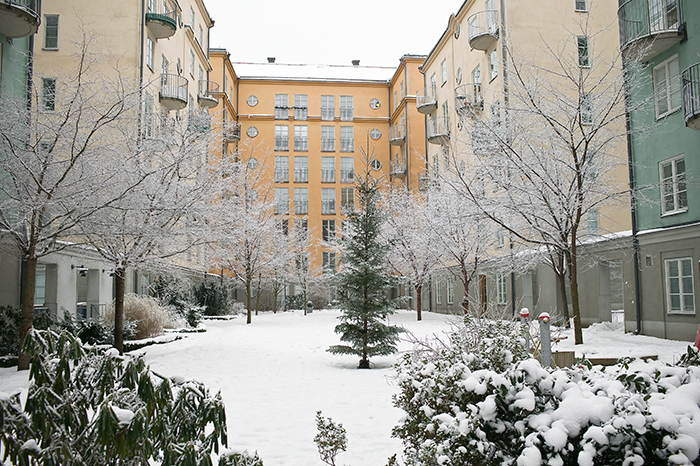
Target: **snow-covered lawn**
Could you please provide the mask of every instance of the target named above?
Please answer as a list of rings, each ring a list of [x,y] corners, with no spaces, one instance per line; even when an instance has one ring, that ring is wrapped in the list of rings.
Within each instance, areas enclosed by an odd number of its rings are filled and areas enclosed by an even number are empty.
[[[300,312],[254,315],[252,325],[246,325],[244,318],[227,321],[207,321],[207,333],[185,334],[181,340],[142,349],[151,368],[159,374],[201,380],[213,392],[220,390],[227,409],[230,448],[258,451],[266,466],[322,466],[313,439],[316,433],[315,412],[321,409],[325,416],[343,424],[347,430],[348,451],[338,456],[338,463],[355,466],[382,466],[389,456],[401,452],[401,442],[389,435],[403,412],[392,406],[391,397],[398,390],[392,378],[395,357],[372,358],[373,370],[357,370],[357,357],[331,355],[325,351],[330,345],[339,343],[339,337],[333,331],[339,312],[325,310],[305,316]],[[616,357],[628,355],[647,356],[655,353],[663,361],[674,362],[686,349],[689,343],[623,334],[620,325],[600,324],[584,330],[585,345],[576,347],[577,356]],[[416,322],[414,312],[401,311],[391,317],[392,323],[402,325],[419,337],[448,330],[451,317],[424,312],[422,322]],[[10,392],[27,384],[27,373],[17,373],[15,368],[0,369],[0,392]],[[573,350],[573,338],[570,334],[555,350]],[[411,346],[403,341],[400,348],[405,351]]]

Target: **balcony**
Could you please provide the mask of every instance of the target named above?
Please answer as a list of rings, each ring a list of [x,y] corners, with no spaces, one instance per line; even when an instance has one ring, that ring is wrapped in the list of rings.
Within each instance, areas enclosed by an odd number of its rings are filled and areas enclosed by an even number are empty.
[[[389,127],[389,141],[391,145],[399,146],[405,144],[405,126],[402,124],[396,124]]]
[[[162,106],[169,110],[180,110],[186,107],[188,102],[188,80],[180,75],[172,74],[161,74],[161,89],[159,95],[159,100]]]
[[[479,83],[470,83],[459,86],[455,90],[455,106],[456,112],[460,115],[473,115],[482,111],[484,107],[481,84]]]
[[[628,0],[619,7],[618,15],[621,45],[621,50],[625,58],[641,62],[645,62],[668,49],[685,38],[685,28],[681,18],[682,0]]]
[[[498,10],[486,10],[474,14],[469,17],[467,21],[468,25],[468,38],[470,46],[474,49],[484,51],[489,50],[499,37]]]
[[[215,107],[218,105],[219,87],[217,83],[211,81],[203,80],[199,80],[198,85],[198,94],[197,99],[199,107],[210,109]]]
[[[400,178],[405,178],[407,171],[407,165],[405,160],[395,160],[390,162],[390,176]]]
[[[209,131],[211,128],[211,116],[207,112],[199,111],[195,111],[190,113],[188,120],[188,131],[192,132],[203,133]]]
[[[431,184],[431,181],[429,176],[427,172],[425,171],[421,171],[418,175],[418,189],[422,192],[427,191]]]
[[[682,80],[684,107],[684,114],[686,126],[696,130],[700,130],[700,63],[696,63],[682,72]]]
[[[173,9],[173,11],[162,13],[147,12],[145,16],[147,26],[151,31],[153,35],[157,40],[172,37],[175,33],[177,29],[177,11]]]
[[[432,88],[423,88],[416,91],[416,108],[419,113],[424,114],[429,114],[433,112],[437,107],[436,89]]]
[[[40,23],[41,13],[41,0],[0,0],[0,32],[9,38],[17,38],[29,36],[37,32]]]
[[[449,123],[448,119],[443,117],[444,118],[429,118],[427,121],[427,138],[430,143],[438,145],[448,145],[450,137],[449,128]]]
[[[223,138],[225,143],[236,143],[240,141],[241,137],[241,130],[240,125],[236,122],[230,122],[225,124],[223,128]]]

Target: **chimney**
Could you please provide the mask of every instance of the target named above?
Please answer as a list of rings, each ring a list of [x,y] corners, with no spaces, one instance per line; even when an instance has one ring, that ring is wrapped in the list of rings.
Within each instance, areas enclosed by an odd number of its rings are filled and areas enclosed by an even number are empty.
[[[275,57],[269,57],[267,58],[268,62],[269,63],[275,63]]]
[[[352,65],[355,66],[359,66],[360,62],[360,60],[352,60]]]

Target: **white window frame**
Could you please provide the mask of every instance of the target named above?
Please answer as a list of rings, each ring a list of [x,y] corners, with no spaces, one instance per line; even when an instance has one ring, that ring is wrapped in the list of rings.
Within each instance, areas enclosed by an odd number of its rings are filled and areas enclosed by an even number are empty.
[[[308,156],[294,156],[294,183],[308,183]]]
[[[154,43],[153,39],[149,36],[147,36],[146,51],[146,63],[149,69],[152,71],[154,70]]]
[[[294,150],[299,151],[308,152],[308,125],[294,125]]]
[[[578,12],[587,12],[588,10],[588,4],[587,0],[575,0],[575,11]]]
[[[501,273],[496,274],[497,294],[497,304],[502,305],[507,304],[507,274]]]
[[[275,201],[274,208],[275,214],[284,215],[289,214],[289,188],[275,188]]]
[[[194,9],[191,7],[190,8],[190,28],[191,28],[193,33],[194,33],[195,15]]]
[[[436,294],[435,292],[436,305],[437,304],[439,305],[442,304],[442,284],[440,280],[436,280],[435,285]]]
[[[667,312],[669,314],[695,314],[694,291],[694,261],[692,257],[681,257],[664,260],[665,289]],[[674,264],[678,275],[674,276],[670,275]],[[678,301],[675,307],[673,302],[675,296]]]
[[[687,211],[688,205],[686,178],[686,166],[684,154],[670,159],[666,160],[659,163],[660,193],[661,199],[661,208],[662,216],[685,212]],[[664,176],[664,167],[671,166],[671,177]],[[671,196],[673,203],[673,208],[668,208],[666,204],[667,196]],[[682,162],[682,173],[679,166]]]
[[[289,151],[289,140],[288,125],[275,125],[275,151]]]
[[[308,188],[300,188],[294,187],[294,213],[297,215],[304,215],[308,214]]]
[[[321,95],[321,121],[334,121],[335,117],[335,96],[331,95]]]
[[[336,219],[322,219],[322,241],[330,241],[336,238]]]
[[[41,78],[41,82],[42,86],[41,91],[41,108],[43,112],[55,112],[56,104],[57,81],[56,78],[50,77]]]
[[[340,183],[354,183],[354,157],[340,157]]]
[[[341,95],[339,98],[339,103],[340,121],[353,121],[354,116],[353,113],[353,96]]]
[[[447,304],[454,304],[454,287],[455,283],[453,277],[448,277],[447,282]]]
[[[496,46],[489,54],[488,57],[489,70],[489,74],[490,82],[498,76],[498,51]]]
[[[59,25],[60,15],[48,14],[44,16],[44,31],[43,50],[59,50]],[[55,18],[55,24],[51,24],[50,17],[52,21]],[[56,43],[49,44],[49,40]]]
[[[355,202],[354,187],[341,187],[341,209],[343,210],[350,211],[354,210]]]
[[[598,235],[600,232],[600,213],[598,209],[591,209],[586,214],[587,230],[589,234],[594,235]]]
[[[281,183],[285,183],[289,182],[289,156],[275,156],[275,163],[274,178],[275,182]]]
[[[308,98],[307,94],[294,94],[294,119],[302,121],[308,120]]]
[[[440,70],[441,72],[441,86],[444,86],[447,82],[447,60],[443,59]]]
[[[289,120],[289,94],[275,94],[275,111],[274,118],[277,120]]]
[[[322,156],[321,159],[321,183],[335,183],[335,157],[330,156]]]
[[[590,68],[591,66],[590,41],[588,36],[577,36],[577,49],[578,63],[579,67],[584,68]]]
[[[683,100],[682,95],[680,69],[679,67],[678,54],[665,61],[653,68],[654,94],[656,117],[658,119],[662,118],[679,110],[682,106]],[[658,74],[662,69],[666,77],[663,81],[659,81]],[[660,108],[660,104],[663,100],[666,107],[665,112]],[[671,74],[673,70],[676,74]],[[674,103],[674,96],[676,99]]]
[[[354,127],[350,126],[340,126],[340,152],[346,152],[344,153],[354,152]]]
[[[194,51],[190,49],[190,62],[189,71],[192,78],[194,79],[195,73],[195,56]]]
[[[335,126],[322,126],[321,128],[322,132],[321,137],[321,152],[335,152]]]
[[[321,200],[322,204],[321,215],[336,215],[336,192],[335,188],[321,188]]]

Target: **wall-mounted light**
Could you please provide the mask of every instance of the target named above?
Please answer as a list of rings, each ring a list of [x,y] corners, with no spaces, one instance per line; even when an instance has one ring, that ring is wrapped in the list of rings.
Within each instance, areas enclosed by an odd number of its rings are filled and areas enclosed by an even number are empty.
[[[79,266],[71,265],[71,269],[76,269],[80,275],[82,277],[86,277],[89,270],[90,269],[82,265]]]
[[[102,269],[102,273],[107,273],[109,277],[114,277],[116,273],[114,269]]]

